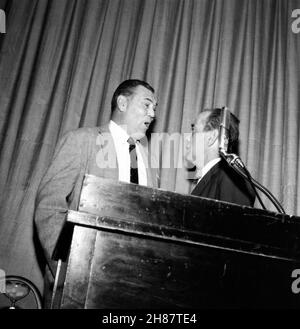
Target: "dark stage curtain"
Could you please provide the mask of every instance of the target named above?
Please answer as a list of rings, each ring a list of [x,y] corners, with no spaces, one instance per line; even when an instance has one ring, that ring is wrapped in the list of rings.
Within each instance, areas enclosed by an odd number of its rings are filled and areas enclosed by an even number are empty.
[[[294,33],[292,11],[300,6],[300,1],[292,0],[65,0],[0,0],[0,8],[6,12],[6,34],[0,34],[0,251],[0,266],[6,273],[27,276],[42,289],[42,274],[39,267],[39,256],[36,252],[33,225],[34,201],[39,182],[50,160],[59,137],[69,130],[84,126],[93,126],[105,123],[110,118],[110,101],[114,90],[121,81],[128,78],[145,79],[157,90],[159,105],[153,132],[186,133],[201,107],[226,106],[240,118],[240,154],[253,176],[273,193],[289,214],[300,214],[300,166],[299,162],[300,104],[300,34]],[[161,188],[187,194],[190,188],[184,169],[172,168],[161,172]],[[174,152],[177,160],[182,155],[178,147]],[[163,148],[160,155],[163,163],[166,152]],[[268,209],[275,210],[270,203],[266,202]]]

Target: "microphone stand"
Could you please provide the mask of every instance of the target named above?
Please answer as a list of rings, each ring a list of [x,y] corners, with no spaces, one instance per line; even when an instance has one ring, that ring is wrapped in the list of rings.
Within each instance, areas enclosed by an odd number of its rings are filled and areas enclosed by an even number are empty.
[[[279,213],[284,214],[285,214],[285,212],[283,208],[279,202],[269,190],[263,186],[252,177],[244,164],[240,158],[240,157],[233,153],[227,153],[224,149],[220,148],[219,152],[223,159],[225,159],[228,164],[240,175],[244,178],[249,181],[254,190],[257,197],[263,208],[264,209],[266,209],[260,197],[257,192],[256,188],[257,188],[266,195],[273,204]]]

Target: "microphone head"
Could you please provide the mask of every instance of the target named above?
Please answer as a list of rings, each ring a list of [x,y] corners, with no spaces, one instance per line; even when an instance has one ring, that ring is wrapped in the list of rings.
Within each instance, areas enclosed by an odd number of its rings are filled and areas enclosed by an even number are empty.
[[[219,151],[221,155],[226,155],[228,150],[229,137],[230,117],[230,112],[227,107],[223,107],[221,110],[221,119],[219,131]]]

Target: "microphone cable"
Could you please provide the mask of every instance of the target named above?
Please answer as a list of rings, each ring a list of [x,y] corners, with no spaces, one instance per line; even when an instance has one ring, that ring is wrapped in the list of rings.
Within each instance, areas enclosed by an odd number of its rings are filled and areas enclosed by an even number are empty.
[[[242,161],[237,155],[232,153],[228,154],[223,151],[219,153],[221,154],[221,155],[232,168],[240,175],[244,178],[248,180],[254,190],[257,197],[260,203],[264,210],[267,210],[262,201],[257,191],[256,187],[262,192],[266,195],[273,204],[279,213],[286,214],[283,208],[279,202],[269,190],[263,186],[253,178]]]

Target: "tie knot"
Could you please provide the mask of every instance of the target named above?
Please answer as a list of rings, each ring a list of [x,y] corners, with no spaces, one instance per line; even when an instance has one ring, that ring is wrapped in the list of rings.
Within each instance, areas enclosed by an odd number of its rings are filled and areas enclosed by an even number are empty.
[[[127,141],[130,145],[134,145],[134,147],[136,143],[135,140],[131,137],[129,137]]]

